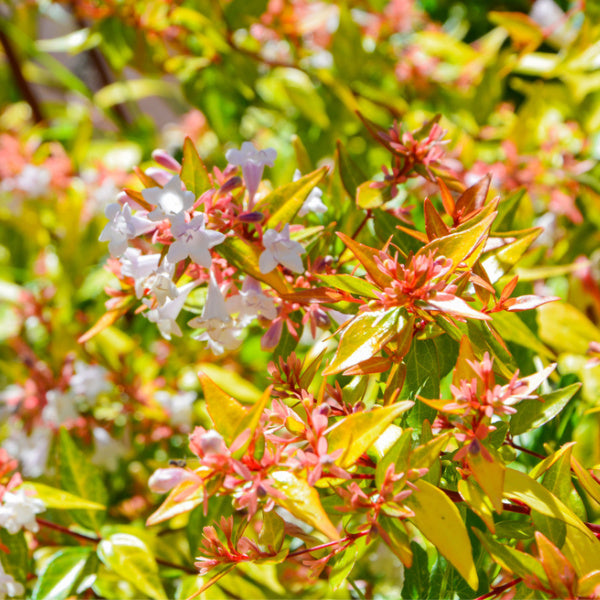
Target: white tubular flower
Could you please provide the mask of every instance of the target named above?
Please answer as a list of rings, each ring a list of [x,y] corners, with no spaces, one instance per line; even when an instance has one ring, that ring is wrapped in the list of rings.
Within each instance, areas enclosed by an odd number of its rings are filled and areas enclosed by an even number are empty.
[[[197,213],[189,223],[179,221],[173,224],[171,231],[176,240],[170,245],[167,255],[167,259],[172,263],[176,263],[188,257],[189,257],[196,263],[206,268],[210,267],[212,263],[212,258],[209,249],[223,242],[226,236],[218,231],[209,230],[205,229],[205,218],[203,213]]]
[[[298,212],[298,216],[302,217],[310,213],[321,214],[327,212],[327,206],[322,201],[322,196],[323,192],[318,187],[314,187],[311,191]],[[300,170],[296,169],[293,177],[293,181],[297,181],[301,176]]]
[[[3,600],[7,597],[23,597],[25,590],[24,586],[19,582],[18,582],[10,575],[5,572],[2,564],[0,561],[0,600]]]
[[[195,194],[185,189],[179,176],[175,174],[163,188],[155,187],[143,190],[142,194],[145,200],[150,203],[156,205],[156,208],[148,214],[148,218],[152,221],[160,221],[167,219],[172,223],[183,216],[184,212],[191,209],[195,201]]]
[[[118,203],[113,203],[108,205],[105,211],[105,215],[110,221],[104,228],[99,237],[99,241],[108,242],[111,255],[117,257],[121,256],[127,249],[128,240],[153,230],[156,226],[144,216],[133,215],[131,207],[128,203],[122,206]]]
[[[178,294],[176,286],[172,279],[175,266],[165,259],[160,263],[160,254],[143,255],[139,249],[128,248],[121,259],[121,273],[126,276],[131,277],[135,280],[134,286],[137,299],[141,298],[147,289],[150,294],[155,296],[160,306],[164,305],[168,297],[172,300],[176,298]]]
[[[265,166],[273,167],[274,161],[277,155],[276,151],[272,147],[265,150],[257,150],[251,142],[244,142],[240,150],[236,149],[231,149],[227,151],[226,156],[227,161],[232,165],[241,166],[243,176],[249,195],[251,204],[261,180]]]
[[[257,317],[262,317],[269,320],[275,319],[277,315],[277,310],[273,299],[263,293],[259,282],[250,276],[246,276],[241,290],[238,294],[227,299],[225,303],[226,307],[230,314],[238,313],[238,321],[241,327],[246,326]]]
[[[162,390],[155,393],[155,398],[166,411],[169,415],[171,424],[184,428],[189,430],[192,419],[192,407],[197,396],[195,392],[181,392],[174,394]]]
[[[173,299],[166,300],[164,304],[156,308],[152,308],[143,314],[150,321],[156,323],[162,336],[169,341],[172,335],[178,336],[182,335],[181,329],[176,322],[176,320],[185,302],[189,293],[198,284],[195,282],[191,282],[177,289],[177,296]],[[146,305],[151,306],[151,302],[147,299],[142,300]]]
[[[57,426],[61,425],[68,421],[71,421],[79,417],[79,413],[76,407],[76,400],[72,394],[56,390],[49,390],[46,394],[47,403],[42,412],[42,417],[46,423]]]
[[[289,226],[287,223],[281,232],[271,229],[264,232],[263,239],[263,244],[265,249],[260,256],[259,261],[259,266],[261,273],[265,274],[271,271],[279,264],[297,273],[301,273],[305,270],[300,255],[306,251],[300,243],[290,240]]]
[[[35,515],[45,511],[46,508],[43,502],[38,498],[26,495],[25,490],[19,489],[13,492],[6,491],[2,498],[2,503],[0,506],[0,526],[5,528],[10,534],[14,534],[24,528],[35,533],[38,531],[39,527],[36,521]]]
[[[236,349],[241,343],[239,336],[241,332],[241,328],[234,323],[230,316],[226,306],[225,300],[214,277],[211,272],[211,277],[208,289],[207,299],[201,316],[193,319],[188,323],[191,327],[198,328],[203,328],[207,331],[197,336],[192,336],[199,341],[206,341],[214,354],[218,355],[223,353],[227,349]]]

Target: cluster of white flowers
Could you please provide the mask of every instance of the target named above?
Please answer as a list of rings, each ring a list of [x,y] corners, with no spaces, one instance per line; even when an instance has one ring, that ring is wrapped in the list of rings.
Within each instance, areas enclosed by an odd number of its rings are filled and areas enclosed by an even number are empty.
[[[23,528],[33,532],[37,532],[39,528],[36,519],[36,515],[45,511],[45,504],[38,498],[27,495],[23,488],[13,491],[5,491],[2,497],[2,501],[0,505],[0,527],[4,527],[10,534],[15,534]]]
[[[184,392],[172,393],[162,390],[155,393],[155,398],[168,414],[171,424],[184,428],[188,428],[193,419],[192,410],[193,404],[197,397],[196,392]]]
[[[126,196],[122,195],[119,202],[108,207],[105,213],[110,220],[103,231],[99,240],[108,241],[110,253],[120,261],[122,275],[133,279],[136,297],[147,307],[144,316],[157,325],[163,337],[181,336],[182,332],[176,321],[189,294],[198,283],[192,282],[178,287],[174,281],[177,264],[188,258],[196,264],[208,269],[212,267],[211,249],[225,241],[226,235],[218,231],[207,229],[207,215],[195,209],[197,200],[194,193],[186,189],[180,177],[169,172],[180,170],[181,165],[161,149],[152,154],[163,168],[151,168],[145,172],[160,184],[142,191],[143,200],[148,204],[148,211],[139,210],[134,214]],[[211,270],[206,302],[202,314],[189,322],[189,326],[205,330],[195,338],[206,342],[215,354],[239,347],[241,330],[254,319],[273,320],[278,316],[274,301],[262,292],[260,284],[249,276],[245,278],[243,288],[226,300]],[[279,264],[296,273],[302,273],[304,268],[301,256],[304,252],[303,246],[290,238],[290,225],[286,223],[282,229],[267,229],[262,236],[264,249],[259,258],[260,273],[269,273]],[[245,142],[240,149],[230,149],[226,155],[228,162],[241,168],[248,196],[247,210],[252,209],[265,166],[273,166],[276,155],[275,149],[258,150],[249,142]],[[130,241],[159,227],[167,225],[173,239],[166,253],[145,254],[138,248],[128,246]],[[322,192],[317,187],[310,193],[299,212],[300,217],[310,213],[324,213],[327,209],[321,200]],[[300,173],[296,172],[294,179],[299,179]]]

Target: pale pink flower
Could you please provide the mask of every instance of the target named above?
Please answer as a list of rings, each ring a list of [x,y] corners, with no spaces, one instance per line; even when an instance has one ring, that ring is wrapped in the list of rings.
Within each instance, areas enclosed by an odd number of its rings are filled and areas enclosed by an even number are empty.
[[[259,268],[262,274],[268,273],[274,269],[278,263],[296,273],[302,273],[304,269],[303,263],[300,257],[305,251],[301,244],[290,239],[289,224],[286,224],[284,228],[281,232],[271,229],[264,232],[263,239],[263,244],[265,249],[261,254],[259,258]]]

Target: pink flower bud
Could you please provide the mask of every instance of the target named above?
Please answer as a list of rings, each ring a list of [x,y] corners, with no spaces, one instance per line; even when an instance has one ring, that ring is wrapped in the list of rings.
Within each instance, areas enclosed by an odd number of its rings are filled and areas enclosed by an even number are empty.
[[[157,149],[152,152],[152,158],[160,165],[166,168],[177,172],[178,173],[180,172],[182,167],[180,163],[176,160],[163,149]]]
[[[163,169],[155,167],[150,167],[145,170],[145,174],[155,180],[159,185],[163,186],[167,184],[171,179],[173,175]]]
[[[204,455],[204,456],[213,455],[220,455],[227,454],[228,450],[223,438],[216,430],[208,430],[201,438],[200,443],[200,447]]]
[[[166,493],[178,485],[183,481],[190,478],[190,474],[185,469],[179,468],[159,468],[153,473],[148,482],[149,489],[153,492],[158,493]]]

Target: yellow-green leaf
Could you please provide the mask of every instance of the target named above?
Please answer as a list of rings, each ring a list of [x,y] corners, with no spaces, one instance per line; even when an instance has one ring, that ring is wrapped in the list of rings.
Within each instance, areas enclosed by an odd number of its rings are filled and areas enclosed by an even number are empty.
[[[480,517],[491,532],[495,534],[495,527],[493,513],[493,507],[489,497],[483,494],[479,486],[470,478],[466,480],[462,479],[457,483],[458,491],[469,507]]]
[[[310,525],[332,540],[336,540],[340,537],[337,530],[322,507],[318,491],[308,484],[307,480],[297,477],[289,471],[278,471],[273,473],[271,477],[274,482],[274,487],[283,494],[284,498],[274,497],[275,502],[290,512],[293,516]]]
[[[393,405],[365,412],[360,412],[344,417],[327,432],[328,450],[330,454],[340,449],[345,450],[336,461],[341,467],[346,468],[352,466],[360,456],[368,450],[398,416],[413,406],[415,402],[409,401],[403,401]]]
[[[204,192],[210,188],[210,182],[206,168],[197,151],[190,137],[186,137],[183,146],[183,154],[181,174],[181,179],[187,189],[194,193],[195,197],[199,198]]]
[[[146,521],[146,526],[151,526],[163,522],[172,518],[177,515],[183,514],[191,511],[203,502],[204,496],[204,491],[202,486],[195,481],[186,480],[174,487],[161,505]]]
[[[413,511],[415,516],[410,519],[423,534],[456,569],[474,591],[478,588],[478,575],[473,560],[470,540],[465,526],[458,510],[455,505],[442,490],[422,480],[418,480],[414,485],[418,488],[404,503]]]
[[[105,510],[106,507],[102,504],[50,486],[39,482],[31,482],[29,481],[22,484],[20,488],[34,492],[39,499],[42,500],[47,508],[67,510],[71,509],[94,510]]]
[[[501,515],[503,509],[502,504],[502,497],[504,486],[505,466],[498,457],[492,455],[492,462],[488,461],[481,451],[473,454],[470,451],[467,456],[467,462],[473,475],[482,489],[489,498],[496,512]]]

